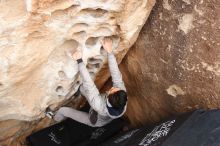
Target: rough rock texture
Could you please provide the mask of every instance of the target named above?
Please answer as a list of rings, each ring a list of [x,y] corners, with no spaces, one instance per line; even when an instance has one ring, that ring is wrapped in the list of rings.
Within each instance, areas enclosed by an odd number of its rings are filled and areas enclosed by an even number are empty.
[[[50,125],[51,123],[48,119],[44,119],[40,121],[39,120],[32,122],[23,121],[13,120],[8,120],[4,122],[0,122],[0,128],[1,126],[0,133],[0,145],[3,146],[25,146],[26,144],[25,138],[33,132],[37,131],[45,127],[46,126]]]
[[[120,66],[125,81],[129,96],[129,105],[126,114],[133,125],[149,122],[154,122],[168,116],[201,107],[206,108],[220,108],[220,19],[220,1],[216,0],[211,0],[207,1],[201,0],[158,0],[147,22],[141,31],[140,35],[135,45],[131,48]],[[0,145],[8,145],[12,146],[23,145],[23,139],[28,134],[49,124],[45,119],[36,125],[37,121],[33,122],[7,121],[0,123],[0,127],[5,127],[5,129],[1,128],[0,133]],[[97,75],[97,84],[100,88],[108,77],[107,65],[104,66]],[[117,55],[119,61],[126,52],[127,47]],[[42,5],[33,2],[32,11],[36,11],[36,6]]]
[[[35,120],[30,122],[28,121],[14,120],[10,120],[0,121],[0,146],[25,146],[26,144],[26,140],[25,142],[26,137],[32,133],[33,133],[51,125],[54,124],[54,121],[48,118],[41,118],[43,119]],[[80,102],[85,102],[80,99],[74,99],[76,100],[71,100],[71,102],[67,102],[69,103],[64,106],[79,108],[78,106],[82,105],[84,104]]]
[[[198,108],[220,108],[220,0],[211,0],[207,1],[201,0],[158,0],[152,11],[135,44],[129,51],[120,66],[126,83],[127,90],[129,94],[129,105],[127,109],[127,115],[133,124],[138,124],[148,122],[154,122],[168,116]]]
[[[111,36],[116,47],[119,43],[119,48],[114,52],[120,54],[118,61],[122,59],[129,48],[134,43],[156,0],[142,0],[138,1],[134,0],[108,0],[102,1],[98,0],[2,0],[0,3],[0,120],[12,119],[29,120],[37,119],[44,116],[43,112],[50,104],[55,106],[71,97],[78,87],[81,81],[77,73],[77,65],[72,59],[70,54],[75,52],[77,49],[83,52],[83,58],[92,76],[95,77],[95,75],[101,68],[106,59],[106,54],[101,47],[100,40],[105,36]],[[101,78],[103,81],[108,78],[108,74]]]

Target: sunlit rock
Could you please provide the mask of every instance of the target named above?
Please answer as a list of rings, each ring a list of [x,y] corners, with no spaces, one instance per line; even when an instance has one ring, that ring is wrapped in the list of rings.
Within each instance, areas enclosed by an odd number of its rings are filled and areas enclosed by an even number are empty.
[[[116,54],[122,51],[124,52],[118,61],[122,59],[125,53],[135,41],[156,0],[139,0],[141,1],[131,0],[127,1],[123,0],[105,0],[103,1],[89,0],[4,0],[0,2],[0,120],[12,119],[31,120],[44,116],[43,112],[48,106],[57,104],[65,100],[69,99],[76,90],[81,82],[77,72],[77,64],[71,57],[71,52],[80,51],[83,53],[83,59],[87,66],[93,78],[99,72],[106,60],[106,53],[101,47],[100,40],[106,36],[112,37],[114,44],[114,50]],[[119,46],[117,50],[115,46]]]

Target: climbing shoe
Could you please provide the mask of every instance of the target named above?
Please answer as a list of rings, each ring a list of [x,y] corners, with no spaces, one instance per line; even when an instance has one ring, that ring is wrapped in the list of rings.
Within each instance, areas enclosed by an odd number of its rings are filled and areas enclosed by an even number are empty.
[[[45,114],[48,118],[53,119],[54,115],[55,115],[53,111],[51,111],[51,110],[48,106],[45,111]]]

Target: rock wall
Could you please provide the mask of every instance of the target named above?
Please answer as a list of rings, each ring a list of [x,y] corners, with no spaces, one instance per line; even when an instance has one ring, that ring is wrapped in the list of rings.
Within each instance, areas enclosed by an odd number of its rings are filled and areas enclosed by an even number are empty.
[[[220,1],[216,0],[211,0],[207,1],[201,0],[158,0],[147,22],[142,29],[137,41],[129,51],[120,66],[126,85],[129,96],[129,101],[126,115],[133,125],[154,122],[169,116],[198,108],[220,108],[220,27]],[[65,34],[63,21],[65,20],[61,14],[68,10],[67,6],[73,1],[38,0],[26,1],[26,6],[22,1],[14,0],[15,1],[6,0],[0,2],[1,28],[8,28],[5,35],[1,35],[0,39],[1,45],[0,51],[1,67],[0,74],[1,78],[0,97],[0,107],[1,119],[13,118],[17,118],[21,117],[27,120],[38,118],[46,106],[65,100],[68,96],[58,95],[55,90],[61,78],[65,78],[71,69],[72,78],[67,80],[62,79],[71,83],[78,79],[73,73],[77,71],[73,62],[65,51],[69,47],[85,44],[81,49],[87,53],[88,47],[93,46],[94,39],[85,41],[85,43],[81,43],[75,38],[68,40]],[[143,1],[135,3],[135,1],[125,2],[121,1],[118,3],[123,3],[120,13],[115,13],[116,10],[111,11],[108,6],[108,13],[113,13],[117,18],[117,22],[122,22],[122,17],[125,23],[120,23],[120,30],[113,33],[114,38],[120,38],[120,47],[116,54],[119,63],[128,50],[129,46],[134,42],[142,25],[142,21],[144,21],[153,5],[155,1]],[[24,140],[25,136],[50,124],[46,119],[31,122],[27,122],[15,120],[8,120],[0,123],[0,145],[24,145]],[[109,76],[107,66],[103,61],[101,66],[96,73],[96,82],[99,88],[103,85]],[[74,1],[78,6],[80,2],[80,13],[82,7],[103,8],[112,4],[106,5],[98,1],[93,2],[87,1]],[[29,39],[22,30],[24,25],[27,30],[37,31],[42,30],[41,35],[37,32]],[[42,80],[35,78],[38,74],[40,78],[41,67],[46,72],[50,72],[46,79]],[[51,96],[43,96],[39,99],[36,97],[43,92],[38,92],[41,86],[43,91],[47,91]],[[11,70],[10,79],[6,77],[7,68],[2,66],[7,66],[11,62]],[[69,69],[60,69],[69,63],[57,58],[64,58],[71,61]],[[53,20],[54,23],[51,27],[45,26],[48,31],[41,25]],[[79,14],[75,14],[66,20],[70,22]],[[32,71],[28,67],[36,63],[40,67],[34,66]],[[76,87],[72,85],[70,91],[74,92]],[[91,57],[84,56],[84,62]],[[12,42],[8,48],[6,41]],[[33,60],[25,62],[25,57]],[[49,84],[54,88],[44,88]],[[139,7],[138,3],[142,3],[144,7]],[[95,47],[89,51],[97,51]],[[97,7],[92,4],[102,4]],[[18,68],[13,68],[13,62]],[[74,33],[71,25],[70,32]],[[40,60],[39,56],[46,56]],[[19,27],[14,27],[19,24],[23,24]],[[11,61],[7,63],[4,58]],[[103,88],[104,91],[110,83]],[[106,1],[113,4],[114,1]],[[26,21],[23,17],[29,17]],[[131,39],[125,39],[125,35]],[[29,81],[35,81],[28,85]],[[12,11],[14,6],[16,12]],[[48,83],[48,81],[55,81],[52,83]],[[96,56],[91,52],[92,57]],[[69,12],[64,16],[69,16]],[[12,17],[2,17],[7,15]],[[67,39],[69,43],[64,43]],[[100,46],[99,41],[96,46]],[[61,45],[64,49],[59,49]],[[44,68],[46,63],[48,68]],[[42,83],[40,87],[37,83]],[[65,89],[70,84],[66,84]],[[16,1],[17,5],[13,5]],[[13,42],[17,39],[17,43]],[[62,62],[59,66],[59,61]]]
[[[2,0],[0,3],[0,120],[14,119],[25,120],[34,120],[44,116],[44,111],[48,106],[53,105],[54,107],[71,98],[81,82],[77,72],[77,64],[71,59],[71,54],[78,50],[83,52],[83,59],[86,64],[93,78],[101,69],[106,59],[106,54],[101,47],[100,41],[104,36],[111,36],[114,42],[114,47],[119,46],[115,53],[120,54],[119,63],[130,47],[135,41],[156,0],[142,0],[138,1],[132,0],[127,1],[123,0],[107,0],[103,1],[89,0]],[[108,78],[108,74],[101,78],[103,81]]]
[[[158,0],[140,34],[138,39],[133,47],[131,48],[120,66],[126,85],[129,96],[129,105],[127,111],[127,115],[133,124],[139,124],[149,122],[154,122],[169,116],[198,108],[220,108],[220,22],[220,0],[211,0],[207,1],[201,0]]]

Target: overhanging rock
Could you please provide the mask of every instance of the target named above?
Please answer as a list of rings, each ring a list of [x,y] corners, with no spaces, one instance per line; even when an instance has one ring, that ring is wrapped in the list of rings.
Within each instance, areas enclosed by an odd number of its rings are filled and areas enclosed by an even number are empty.
[[[119,46],[117,50],[114,50],[116,54],[123,52],[118,59],[119,63],[127,51],[136,40],[138,35],[150,12],[156,0],[139,0],[141,1],[131,0],[127,1],[123,0],[107,0],[103,1],[89,0],[28,0],[24,1],[20,0],[5,0],[0,2],[0,120],[12,119],[27,120],[33,120],[43,116],[43,111],[50,105],[55,105],[69,98],[76,90],[81,82],[77,72],[77,66],[71,57],[70,53],[74,53],[78,49],[83,52],[83,58],[93,78],[100,71],[106,59],[106,53],[101,47],[100,41],[103,37],[108,36],[112,37],[114,42],[114,47]]]

